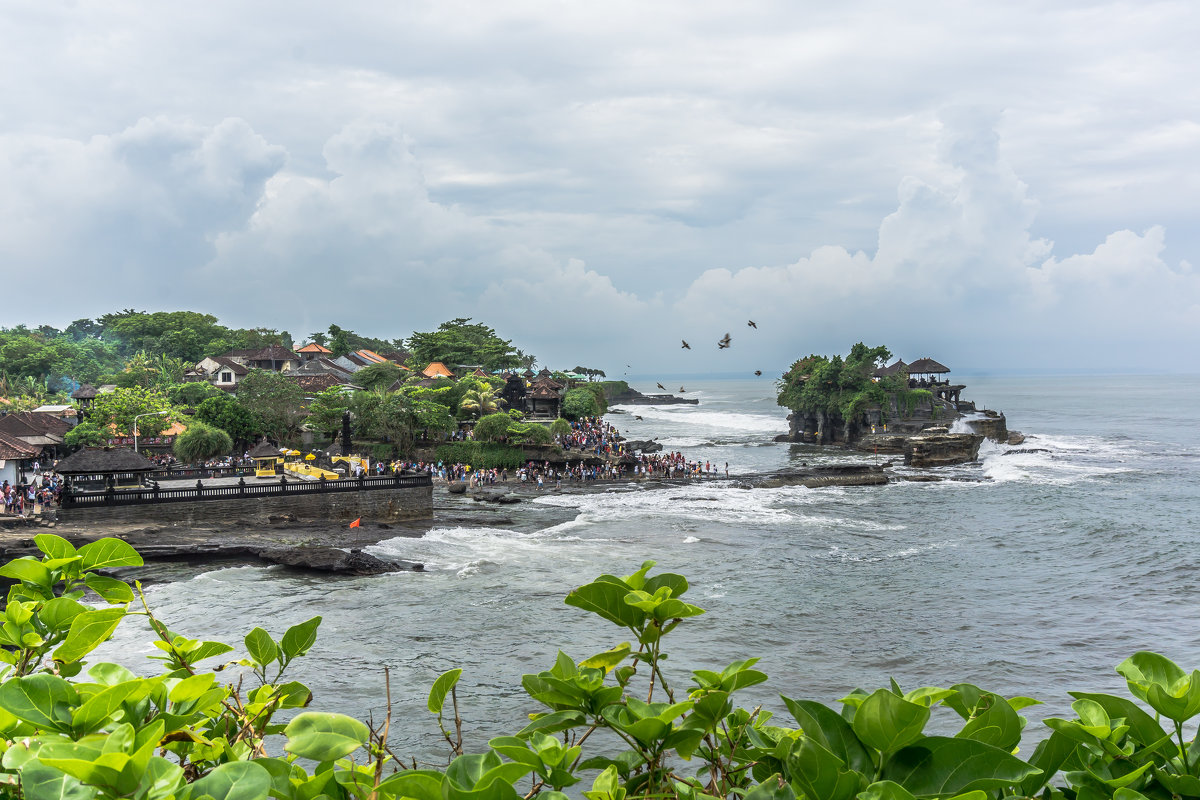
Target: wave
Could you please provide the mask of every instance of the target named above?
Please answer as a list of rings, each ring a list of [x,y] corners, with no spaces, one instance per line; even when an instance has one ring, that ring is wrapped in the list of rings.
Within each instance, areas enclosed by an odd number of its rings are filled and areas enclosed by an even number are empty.
[[[781,417],[730,411],[697,410],[695,406],[639,406],[641,412],[635,412],[647,420],[678,422],[690,426],[700,426],[712,428],[734,430],[752,433],[767,433],[778,434],[786,431],[787,425],[786,418]]]
[[[548,542],[567,540],[548,536],[545,531],[529,533],[493,528],[436,528],[419,537],[395,537],[364,548],[365,552],[385,560],[402,560],[422,563],[427,571],[451,571],[461,576],[475,573],[486,567],[525,559],[534,552],[543,549]]]

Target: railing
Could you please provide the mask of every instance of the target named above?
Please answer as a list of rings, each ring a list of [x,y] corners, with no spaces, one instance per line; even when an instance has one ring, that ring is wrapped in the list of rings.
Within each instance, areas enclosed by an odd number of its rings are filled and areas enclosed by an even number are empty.
[[[323,479],[309,483],[289,483],[283,480],[277,483],[246,483],[243,478],[235,485],[205,487],[199,479],[195,487],[162,489],[155,485],[146,488],[117,490],[109,489],[102,492],[76,493],[65,489],[62,495],[62,508],[106,507],[161,503],[201,501],[365,491],[387,489],[432,487],[432,478],[430,474],[398,475],[328,480]]]
[[[254,474],[255,467],[252,463],[248,465],[231,466],[197,467],[193,466],[179,466],[163,468],[152,473],[153,477],[158,479],[209,478],[249,476]]]

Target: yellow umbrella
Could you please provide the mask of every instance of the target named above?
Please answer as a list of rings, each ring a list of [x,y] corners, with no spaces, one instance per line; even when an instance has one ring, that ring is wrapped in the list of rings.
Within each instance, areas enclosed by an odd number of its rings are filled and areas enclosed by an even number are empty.
[[[310,461],[315,460],[316,456],[312,453],[309,453],[304,456],[305,461]]]
[[[294,449],[286,451],[285,456],[296,456],[301,455],[300,451]]]

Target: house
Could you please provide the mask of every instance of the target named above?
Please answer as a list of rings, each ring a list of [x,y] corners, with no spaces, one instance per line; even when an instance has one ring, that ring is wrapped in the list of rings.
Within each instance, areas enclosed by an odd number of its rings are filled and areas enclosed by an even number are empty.
[[[296,350],[296,352],[304,362],[320,358],[326,358],[332,355],[332,351],[317,343],[313,342],[302,347]]]
[[[274,344],[249,356],[247,366],[255,368],[280,372],[298,367],[302,360],[297,354],[279,344]]]
[[[6,481],[12,485],[19,485],[25,482],[32,467],[32,462],[40,456],[42,448],[30,444],[21,439],[9,434],[0,432],[0,481]]]
[[[192,380],[206,380],[222,390],[231,392],[235,390],[237,383],[248,374],[249,368],[227,355],[223,356],[208,357],[197,363],[192,372]]]
[[[544,369],[530,382],[526,398],[527,406],[526,410],[530,418],[554,419],[560,415],[561,403],[566,391],[566,385],[554,379],[548,370]]]
[[[42,405],[32,410],[36,413],[46,413],[57,417],[65,421],[73,427],[79,420],[79,412],[74,406],[68,405],[59,405]]]
[[[335,363],[354,372],[365,367],[394,360],[367,349],[361,349],[333,359]],[[396,362],[404,369],[409,369],[400,362]]]
[[[42,412],[13,412],[0,418],[0,431],[23,441],[27,444],[38,448],[40,454],[45,455],[48,460],[56,456],[63,445],[65,435],[74,426],[55,415]]]

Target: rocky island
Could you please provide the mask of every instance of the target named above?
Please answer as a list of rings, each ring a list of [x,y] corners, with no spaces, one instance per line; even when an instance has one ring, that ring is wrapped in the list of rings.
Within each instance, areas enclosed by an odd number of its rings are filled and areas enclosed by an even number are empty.
[[[777,403],[790,409],[788,433],[777,437],[778,441],[841,446],[867,452],[903,455],[905,465],[917,467],[945,466],[975,460],[983,439],[1018,445],[1024,437],[1008,430],[1006,418],[1000,412],[977,408],[973,402],[960,399],[965,385],[943,378],[951,370],[933,359],[923,358],[906,365],[902,360],[883,366],[892,354],[885,346],[870,348],[858,342],[846,358],[811,355],[795,362],[781,380]]]

